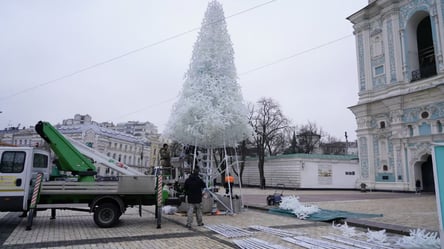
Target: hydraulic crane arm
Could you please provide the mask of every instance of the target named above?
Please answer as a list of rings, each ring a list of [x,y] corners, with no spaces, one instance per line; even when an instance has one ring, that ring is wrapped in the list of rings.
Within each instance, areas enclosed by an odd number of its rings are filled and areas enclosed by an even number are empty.
[[[51,148],[57,156],[59,161],[57,166],[58,166],[60,170],[73,172],[72,173],[79,176],[79,181],[94,181],[93,177],[96,173],[96,168],[93,163],[76,149],[57,129],[47,122],[40,121],[36,124],[35,129],[38,134],[49,144]]]
[[[100,163],[107,167],[124,175],[131,175],[133,176],[144,175],[144,174],[128,166],[123,163],[119,162],[114,159],[107,156],[89,147],[84,144],[69,137],[66,137],[82,154],[94,160],[95,162]]]

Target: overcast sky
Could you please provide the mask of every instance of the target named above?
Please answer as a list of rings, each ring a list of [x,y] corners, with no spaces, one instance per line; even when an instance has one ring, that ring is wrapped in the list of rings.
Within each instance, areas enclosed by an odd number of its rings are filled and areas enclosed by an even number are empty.
[[[0,129],[19,125],[28,127],[42,120],[56,124],[77,114],[89,114],[97,122],[151,121],[162,132],[169,117],[172,106],[176,101],[189,65],[192,51],[209,0],[83,0],[43,0],[35,1],[15,0],[11,1],[0,1],[0,112]],[[346,130],[350,140],[356,139],[356,120],[348,107],[358,103],[358,91],[355,40],[351,23],[345,18],[366,6],[368,0],[275,0],[221,0],[227,20],[227,26],[235,52],[235,62],[245,102],[254,102],[263,97],[272,98],[280,104],[284,114],[296,125],[314,122],[326,132],[342,140]]]

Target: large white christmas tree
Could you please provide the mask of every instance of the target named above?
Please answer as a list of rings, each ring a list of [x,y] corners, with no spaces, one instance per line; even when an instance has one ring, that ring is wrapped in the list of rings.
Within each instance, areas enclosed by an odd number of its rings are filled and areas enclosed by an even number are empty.
[[[179,99],[174,105],[165,131],[166,135],[172,139],[182,143],[208,148],[217,148],[235,144],[245,139],[250,132],[248,122],[248,112],[243,100],[239,84],[237,82],[237,75],[234,63],[234,50],[227,29],[223,9],[220,3],[212,0],[208,5],[198,38],[194,45],[192,57]]]

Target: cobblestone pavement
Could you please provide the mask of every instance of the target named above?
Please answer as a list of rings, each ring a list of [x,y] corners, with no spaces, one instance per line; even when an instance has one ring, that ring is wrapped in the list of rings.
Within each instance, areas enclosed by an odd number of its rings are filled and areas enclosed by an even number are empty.
[[[210,230],[206,226],[200,227],[194,225],[190,230],[185,227],[186,219],[185,214],[163,215],[161,228],[157,230],[154,215],[154,206],[145,206],[140,217],[137,208],[131,208],[120,218],[120,222],[116,227],[105,229],[98,228],[94,223],[92,215],[88,213],[64,210],[58,210],[56,220],[50,220],[50,211],[40,211],[34,221],[32,230],[26,231],[26,219],[18,218],[19,213],[0,213],[0,248],[10,249],[17,248],[177,248],[185,249],[190,248],[238,248],[233,242],[233,238],[227,238]],[[299,196],[301,202],[315,204],[321,208],[366,213],[384,214],[371,220],[389,224],[393,224],[437,231],[439,226],[434,195],[405,193],[371,192],[363,193],[356,191],[296,191],[284,190],[282,194]],[[273,214],[260,210],[266,207],[266,195],[273,194],[274,190],[261,190],[250,188],[242,188],[243,203],[249,207],[243,209],[240,213],[232,215],[204,215],[204,225],[212,225],[225,224],[249,230],[249,226],[258,225],[276,228],[292,232],[301,232],[312,238],[319,238],[324,235],[341,233],[332,227],[331,223],[302,220],[291,217]],[[255,232],[252,237],[289,248],[302,248],[284,241],[280,237],[263,232]],[[234,193],[240,194],[241,190],[235,188]]]

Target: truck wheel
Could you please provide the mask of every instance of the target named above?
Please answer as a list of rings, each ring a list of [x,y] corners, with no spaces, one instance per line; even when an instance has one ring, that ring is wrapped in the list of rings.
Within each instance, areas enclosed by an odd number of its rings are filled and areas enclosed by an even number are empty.
[[[116,223],[121,215],[118,206],[112,203],[104,203],[100,205],[94,210],[94,220],[97,226],[101,227],[102,228],[106,228],[113,227]]]

